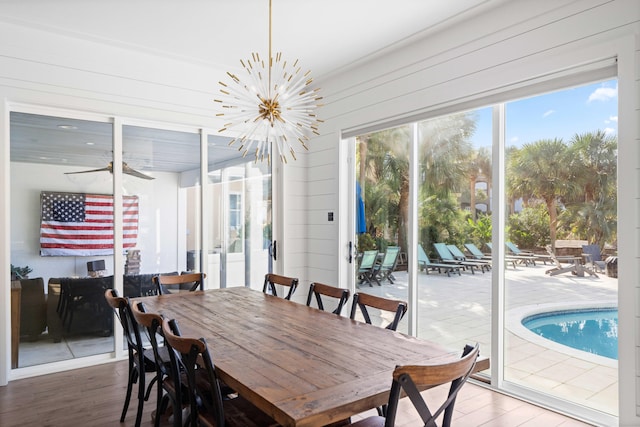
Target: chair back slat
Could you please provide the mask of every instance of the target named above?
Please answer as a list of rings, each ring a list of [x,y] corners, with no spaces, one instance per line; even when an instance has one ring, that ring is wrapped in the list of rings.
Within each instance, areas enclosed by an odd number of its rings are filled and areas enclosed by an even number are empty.
[[[283,298],[289,301],[297,288],[299,282],[298,278],[289,277],[270,273],[265,275],[263,287],[263,292],[270,295],[277,296],[277,290],[275,285],[279,285],[284,286],[289,288],[288,292]]]
[[[374,308],[383,311],[394,313],[394,318],[386,327],[385,329],[396,330],[399,323],[407,311],[408,304],[402,300],[389,299],[365,293],[355,293],[353,297],[350,316],[351,319],[355,319],[358,309],[359,309],[366,323],[372,324],[371,318],[368,308]]]
[[[206,277],[206,273],[184,273],[179,275],[175,274],[167,275],[158,275],[153,277],[153,281],[156,286],[157,293],[158,295],[169,294],[176,291],[189,291],[204,290],[204,281]]]
[[[349,297],[350,293],[347,289],[331,286],[317,282],[315,282],[310,284],[306,305],[311,306],[312,299],[315,297],[316,302],[319,309],[324,311],[324,306],[321,295],[333,298],[338,300],[337,306],[333,311],[334,314],[340,314],[344,305]]]
[[[479,353],[479,343],[474,346],[465,346],[461,358],[454,362],[439,364],[400,366],[394,370],[392,383],[385,421],[385,426],[389,427],[394,425],[397,412],[399,398],[403,392],[407,395],[420,416],[424,426],[436,426],[435,421],[443,411],[442,427],[450,427],[456,398],[458,393],[474,370]],[[430,387],[448,383],[452,383],[446,399],[434,412],[429,408],[420,392],[424,387]]]

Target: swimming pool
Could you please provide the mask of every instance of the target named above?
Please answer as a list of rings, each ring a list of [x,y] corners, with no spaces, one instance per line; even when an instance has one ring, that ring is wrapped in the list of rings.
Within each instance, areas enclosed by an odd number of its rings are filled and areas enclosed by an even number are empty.
[[[591,309],[562,310],[536,314],[523,318],[522,323],[527,329],[542,337],[560,344],[594,354],[617,360],[618,356],[618,309]]]

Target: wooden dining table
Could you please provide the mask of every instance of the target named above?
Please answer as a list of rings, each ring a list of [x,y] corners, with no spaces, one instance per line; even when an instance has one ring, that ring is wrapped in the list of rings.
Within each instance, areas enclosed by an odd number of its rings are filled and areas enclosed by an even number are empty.
[[[399,365],[436,363],[453,361],[460,357],[462,349],[449,349],[434,343],[323,311],[247,288],[239,287],[138,298],[134,301],[143,301],[148,311],[158,313],[169,319],[177,319],[182,335],[205,338],[220,378],[243,396],[284,426],[322,426],[382,405],[387,402],[394,368]],[[485,357],[477,366],[477,370],[488,368],[488,361]]]

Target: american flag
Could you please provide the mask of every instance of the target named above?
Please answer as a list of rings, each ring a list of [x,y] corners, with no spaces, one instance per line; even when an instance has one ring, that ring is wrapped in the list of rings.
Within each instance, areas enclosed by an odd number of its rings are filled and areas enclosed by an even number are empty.
[[[85,256],[108,255],[113,254],[113,197],[108,195],[56,192],[41,192],[41,222],[40,243],[42,256]],[[123,245],[124,249],[135,247],[138,233],[138,196],[123,196]]]

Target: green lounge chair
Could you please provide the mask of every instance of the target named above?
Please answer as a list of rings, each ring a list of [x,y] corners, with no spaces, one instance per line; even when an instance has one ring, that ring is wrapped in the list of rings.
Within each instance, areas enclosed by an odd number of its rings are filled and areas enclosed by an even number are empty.
[[[474,258],[478,260],[490,260],[492,259],[491,255],[485,254],[473,243],[465,243],[465,247]],[[513,264],[514,270],[516,267],[516,262],[517,260],[509,256],[505,256],[505,262]]]
[[[455,245],[451,244],[445,246],[448,248],[451,253],[456,260],[472,262],[479,264],[483,264],[488,271],[491,267],[491,261],[487,260],[468,259],[462,250]]]
[[[418,266],[421,271],[424,269],[427,274],[429,274],[429,270],[436,270],[440,273],[445,272],[449,278],[451,271],[456,272],[461,276],[461,267],[457,265],[436,263],[432,263],[429,259],[422,246],[419,243],[417,247],[418,251]]]
[[[442,263],[446,263],[455,264],[459,265],[466,269],[468,268],[474,275],[476,268],[480,269],[484,274],[486,266],[475,262],[472,262],[457,260],[455,258],[447,247],[445,243],[434,243],[434,247],[439,256]]]
[[[532,257],[528,255],[523,256],[519,256],[511,254],[512,255],[505,255],[505,259],[516,260],[518,263],[526,265],[532,264],[533,266],[537,265],[535,263],[535,257]],[[485,244],[492,252],[492,244],[490,243],[485,243]]]
[[[521,261],[525,257],[524,259],[528,258],[535,267],[535,261],[542,261],[546,265],[547,260],[551,261],[550,255],[537,254],[527,251],[523,251],[518,248],[513,242],[507,241],[506,240],[505,244],[507,248],[513,255],[517,256]]]

